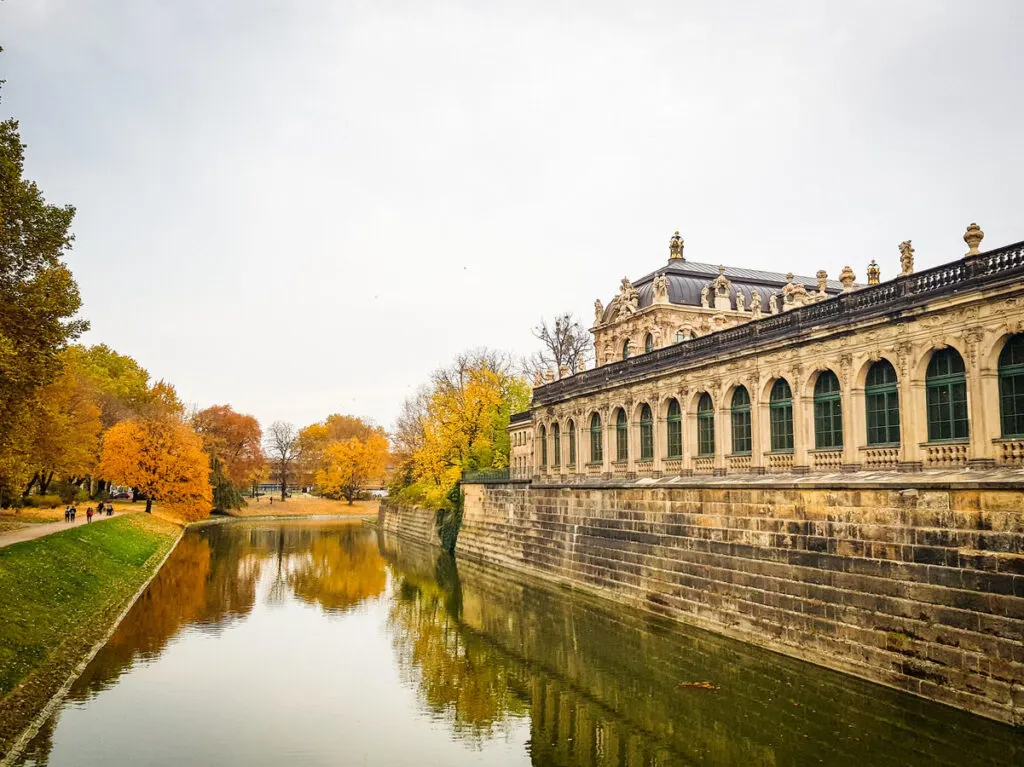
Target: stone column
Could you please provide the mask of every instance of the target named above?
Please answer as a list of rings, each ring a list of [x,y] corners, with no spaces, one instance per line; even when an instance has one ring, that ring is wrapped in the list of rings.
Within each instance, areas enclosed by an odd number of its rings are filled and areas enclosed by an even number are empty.
[[[629,406],[629,410],[634,412],[627,411],[627,434],[628,438],[627,453],[627,463],[626,470],[629,477],[635,476],[636,465],[639,455],[639,412],[634,403]]]
[[[726,422],[728,411],[724,406],[720,392],[715,392],[716,399],[714,411],[715,447],[713,475],[720,476],[726,474],[726,439],[727,435]]]
[[[746,387],[751,401],[751,409],[750,413],[751,421],[751,469],[753,473],[763,474],[766,470],[764,455],[766,451],[766,425],[762,425],[760,391],[760,383],[756,381]]]
[[[665,431],[667,427],[667,422],[661,415],[661,404],[666,398],[659,393],[654,395],[650,404],[652,408],[653,430],[653,476],[658,477],[662,476],[663,466],[662,462],[667,445],[667,437]]]
[[[759,380],[756,386],[757,394],[752,400],[752,438],[757,440],[756,445],[751,448],[759,451],[759,459],[765,471],[770,472],[768,456],[771,450],[770,415],[769,403],[766,399],[762,400],[760,396],[766,383]]]
[[[865,400],[863,387],[855,387],[844,383],[842,390],[841,402],[843,426],[843,471],[858,471],[862,464],[860,448],[866,444],[867,434]]]
[[[677,396],[681,405],[682,431],[682,457],[680,465],[681,474],[687,475],[692,474],[693,466],[693,456],[696,451],[696,419],[695,412],[687,409],[687,392],[677,392]]]
[[[614,424],[611,423],[611,408],[605,406],[602,412],[602,437],[603,443],[602,472],[606,478],[610,477],[611,471],[612,454],[611,447],[612,442],[611,438],[614,434]]]
[[[814,445],[813,438],[813,398],[804,395],[802,382],[793,397],[793,420],[794,440],[793,471],[800,474],[810,472],[810,457],[808,451]],[[797,374],[801,379],[803,375]]]
[[[969,332],[966,341],[966,371],[967,385],[969,442],[968,451],[968,466],[975,468],[991,468],[995,466],[995,460],[992,448],[993,440],[1000,436],[999,420],[1000,410],[998,383],[998,375],[996,370],[982,371],[980,351],[981,332]]]
[[[926,394],[923,378],[915,380],[905,365],[898,383],[900,418],[901,442],[901,469],[907,471],[920,471],[923,465],[923,457],[921,445],[927,441]]]

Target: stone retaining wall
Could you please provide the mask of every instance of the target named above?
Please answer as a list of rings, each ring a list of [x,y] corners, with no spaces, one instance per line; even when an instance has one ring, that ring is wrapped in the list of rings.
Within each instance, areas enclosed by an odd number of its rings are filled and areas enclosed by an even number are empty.
[[[404,507],[385,500],[380,503],[378,514],[378,525],[381,530],[435,546],[440,546],[440,542],[435,525],[436,512],[430,510],[414,507]]]
[[[526,483],[465,486],[466,503],[456,556],[501,565],[581,587],[609,598],[1006,722],[1024,725],[1024,491],[1012,489],[872,488],[851,482],[844,488],[743,485],[676,488],[532,486]],[[382,510],[382,528],[436,543],[432,511]]]

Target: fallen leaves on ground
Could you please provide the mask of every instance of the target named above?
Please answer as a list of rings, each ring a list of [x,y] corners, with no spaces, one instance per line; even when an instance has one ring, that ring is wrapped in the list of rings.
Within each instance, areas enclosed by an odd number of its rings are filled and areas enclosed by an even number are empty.
[[[716,691],[720,689],[719,685],[714,685],[707,681],[681,682],[678,686],[682,688],[699,689],[712,691]]]

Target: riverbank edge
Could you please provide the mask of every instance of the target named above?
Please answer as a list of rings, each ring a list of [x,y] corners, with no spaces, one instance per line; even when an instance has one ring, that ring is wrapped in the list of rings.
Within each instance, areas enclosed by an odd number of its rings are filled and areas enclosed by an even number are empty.
[[[108,641],[130,611],[145,592],[153,580],[176,549],[185,533],[193,524],[180,527],[176,538],[142,584],[131,597],[97,641],[92,644],[57,690],[43,705],[29,722],[13,739],[10,747],[0,760],[0,767],[11,767],[46,721],[63,701],[74,682],[81,676],[87,666]]]

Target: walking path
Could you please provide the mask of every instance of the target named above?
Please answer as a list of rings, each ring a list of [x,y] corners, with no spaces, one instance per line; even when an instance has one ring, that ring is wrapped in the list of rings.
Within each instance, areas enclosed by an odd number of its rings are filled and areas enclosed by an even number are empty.
[[[23,528],[0,534],[0,549],[12,544],[39,538],[63,530],[88,524],[95,524],[119,515],[116,510],[112,517],[102,516],[95,517],[92,523],[88,523],[85,512],[80,509],[73,524],[60,521],[49,523],[30,524]]]

